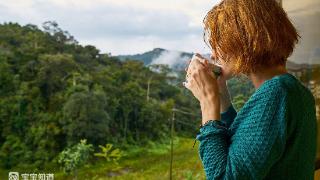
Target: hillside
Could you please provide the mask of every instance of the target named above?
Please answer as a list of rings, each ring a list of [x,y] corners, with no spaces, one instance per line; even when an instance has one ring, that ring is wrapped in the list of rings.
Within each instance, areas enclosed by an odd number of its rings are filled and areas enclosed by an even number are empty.
[[[170,127],[168,119],[171,117],[173,105],[177,108],[182,107],[187,111],[198,114],[199,110],[198,104],[191,94],[181,87],[172,85],[171,81],[177,81],[176,77],[168,79],[169,70],[159,66],[159,71],[155,73],[138,61],[121,61],[116,58],[103,54],[93,46],[81,46],[76,39],[53,22],[45,22],[42,28],[30,24],[23,26],[16,23],[10,23],[0,24],[0,147],[0,168],[10,169],[17,167],[29,167],[42,170],[52,163],[58,166],[57,159],[64,150],[77,144],[84,139],[97,150],[99,146],[108,143],[115,144],[115,147],[123,147],[128,144],[143,145],[151,141],[157,141],[168,138]],[[196,126],[198,122],[186,115],[181,114],[176,117],[186,123],[194,125],[193,127],[176,126],[175,130],[179,133],[193,135],[196,131]],[[149,86],[151,91],[147,92]],[[183,73],[179,77],[184,77]]]
[[[152,64],[167,64],[172,68],[176,70],[180,70],[184,68],[186,64],[187,61],[192,58],[193,53],[184,52],[167,50],[162,48],[156,48],[154,49],[141,54],[115,56],[115,58],[117,58],[121,60],[121,61],[125,61],[127,59],[142,61],[146,66]]]
[[[146,66],[150,64],[167,64],[174,70],[183,70],[185,67],[188,60],[192,57],[193,53],[177,51],[168,50],[161,48],[156,48],[154,49],[141,54],[115,56],[115,58],[122,60],[120,61],[124,61],[128,59],[142,61]],[[296,63],[292,61],[288,61],[287,63],[287,67],[289,70],[292,69],[294,70],[299,69],[306,69],[320,66],[316,64],[314,64],[310,65],[305,63],[302,64]],[[205,58],[210,56],[208,54],[204,54]]]

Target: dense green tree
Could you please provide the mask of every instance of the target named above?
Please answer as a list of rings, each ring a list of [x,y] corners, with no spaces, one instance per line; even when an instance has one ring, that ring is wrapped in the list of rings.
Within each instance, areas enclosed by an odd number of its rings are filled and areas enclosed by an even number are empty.
[[[185,72],[175,72],[166,65],[157,64],[146,66],[141,62],[133,60],[121,61],[107,54],[101,54],[97,48],[91,45],[81,46],[70,33],[61,29],[55,21],[44,22],[42,29],[30,24],[23,26],[16,23],[10,23],[0,24],[0,165],[6,168],[27,165],[40,169],[55,161],[60,152],[76,145],[81,139],[85,139],[96,148],[101,144],[111,143],[118,147],[130,144],[144,144],[151,140],[158,141],[169,137],[169,129],[174,107],[188,113],[176,113],[177,120],[175,125],[177,133],[182,133],[193,137],[198,128],[200,109],[197,101],[188,90],[181,86],[185,76]],[[230,81],[230,89],[237,93],[244,93],[244,101],[248,98],[251,92],[250,86],[244,87],[235,82]]]
[[[85,138],[91,143],[96,145],[101,144],[111,139],[111,137],[108,137],[110,131],[109,128],[111,122],[111,118],[106,110],[108,105],[105,93],[96,85],[93,89],[89,89],[86,91],[73,93],[68,99],[63,108],[63,119],[60,121],[63,125],[63,129],[67,135],[68,142],[73,143],[78,142],[81,138]]]

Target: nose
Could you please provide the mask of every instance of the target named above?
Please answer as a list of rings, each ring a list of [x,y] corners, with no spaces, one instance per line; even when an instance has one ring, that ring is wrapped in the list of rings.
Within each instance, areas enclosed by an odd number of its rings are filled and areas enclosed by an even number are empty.
[[[211,54],[210,57],[213,61],[215,59],[213,54]]]

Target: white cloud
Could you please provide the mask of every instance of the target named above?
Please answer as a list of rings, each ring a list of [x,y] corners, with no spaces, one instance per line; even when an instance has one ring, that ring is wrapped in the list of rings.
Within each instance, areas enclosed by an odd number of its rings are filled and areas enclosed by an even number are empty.
[[[112,52],[113,55],[126,54],[131,54],[142,53],[150,50],[154,48],[160,47],[165,48],[171,50],[176,50],[190,52],[204,52],[208,54],[209,50],[202,41],[201,36],[187,35],[185,37],[179,40],[173,39],[167,39],[151,36],[137,36],[124,38],[112,37],[94,38],[86,39],[82,39],[81,42],[85,44],[93,44],[105,52]]]
[[[152,60],[151,64],[166,64],[170,66],[168,67],[172,67],[177,64],[184,63],[187,61],[188,57],[181,57],[182,53],[177,51],[164,51],[160,56]]]
[[[0,1],[0,22],[6,22],[11,21],[26,24],[30,23],[40,26],[44,21],[53,20],[57,21],[61,28],[70,32],[80,43],[84,44],[89,43],[95,45],[104,52],[110,52],[113,54],[125,54],[141,52],[156,47],[171,49],[191,51],[195,49],[203,49],[204,44],[202,40],[202,20],[206,12],[219,0],[204,0],[200,1],[192,0],[164,0],[160,1],[150,0],[122,0],[118,1],[114,0],[47,0],[12,0],[8,1]]]
[[[0,23],[11,21],[23,24],[34,24],[40,26],[44,21],[53,20],[57,21],[61,28],[70,32],[82,44],[91,44],[96,46],[103,52],[110,52],[115,55],[122,54],[130,54],[141,53],[159,47],[174,50],[193,52],[209,53],[209,50],[204,43],[202,37],[202,19],[208,11],[221,0],[8,0],[10,1],[0,0]],[[291,59],[297,61],[307,61],[304,59],[310,59],[312,54],[319,45],[319,11],[320,4],[318,0],[284,0],[283,5],[285,9],[296,24],[298,29],[303,37],[301,42],[298,46]]]

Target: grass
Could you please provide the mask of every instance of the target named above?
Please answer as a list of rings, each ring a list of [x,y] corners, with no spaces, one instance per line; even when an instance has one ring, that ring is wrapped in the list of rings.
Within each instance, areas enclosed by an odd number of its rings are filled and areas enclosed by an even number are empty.
[[[123,157],[119,162],[118,168],[115,164],[101,160],[93,164],[89,164],[79,170],[77,176],[79,180],[85,179],[102,180],[106,179],[117,180],[134,180],[138,179],[145,180],[169,179],[170,157],[170,142],[163,144],[151,142],[147,147],[141,147],[133,146],[126,152],[127,156]],[[189,180],[196,179],[198,180],[205,179],[204,171],[198,154],[198,141],[194,148],[192,148],[195,139],[179,137],[174,138],[173,165],[172,175],[173,179]],[[54,170],[53,172],[56,180],[63,179],[73,179],[73,176],[67,175],[60,170],[56,171]],[[8,179],[8,171],[0,170],[0,179]],[[15,170],[19,172],[24,172],[26,171],[21,171]]]
[[[151,142],[147,147],[130,146],[130,150],[126,152],[128,155],[119,161],[119,167],[118,170],[114,164],[101,160],[93,164],[89,164],[79,170],[78,175],[78,180],[133,180],[158,180],[169,179],[170,157],[170,142],[165,143],[163,144]],[[192,148],[195,139],[180,137],[176,137],[174,141],[173,176],[173,180],[204,180],[205,178],[204,172],[198,153],[198,148],[199,142]],[[69,180],[73,179],[73,176],[67,175],[56,167],[51,168],[44,172],[47,173],[54,173],[54,180]],[[0,179],[8,179],[8,171],[16,171],[20,173],[32,173],[32,170],[20,169],[6,170],[0,169]],[[320,170],[315,171],[315,180],[320,178]]]

